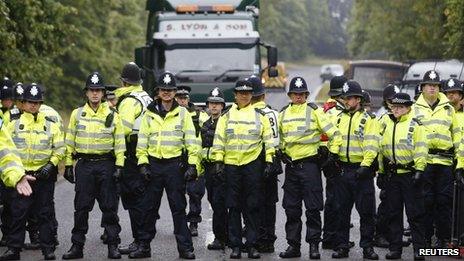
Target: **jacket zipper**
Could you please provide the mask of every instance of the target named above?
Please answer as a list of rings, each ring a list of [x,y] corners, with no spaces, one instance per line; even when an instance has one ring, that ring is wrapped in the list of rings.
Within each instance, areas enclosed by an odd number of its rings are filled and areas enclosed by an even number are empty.
[[[351,127],[352,119],[354,115],[354,113],[350,115],[349,126],[348,133],[348,137],[347,144],[346,153],[347,161],[350,162],[349,155],[349,151],[350,137]]]

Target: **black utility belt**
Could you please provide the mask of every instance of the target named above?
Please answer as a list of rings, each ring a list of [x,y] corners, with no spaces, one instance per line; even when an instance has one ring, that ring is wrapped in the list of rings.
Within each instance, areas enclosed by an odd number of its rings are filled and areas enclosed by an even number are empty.
[[[440,156],[449,157],[453,158],[454,156],[454,148],[451,148],[447,150],[439,149],[430,149],[428,150],[428,154],[438,155]]]
[[[92,154],[76,153],[74,157],[73,158],[77,159],[81,159],[91,161],[96,161],[111,160],[115,160],[115,156],[111,153],[99,154]]]
[[[182,158],[182,156],[179,156],[171,158],[158,158],[150,156],[148,156],[149,160],[150,160],[161,163],[168,163],[177,162],[181,160]]]

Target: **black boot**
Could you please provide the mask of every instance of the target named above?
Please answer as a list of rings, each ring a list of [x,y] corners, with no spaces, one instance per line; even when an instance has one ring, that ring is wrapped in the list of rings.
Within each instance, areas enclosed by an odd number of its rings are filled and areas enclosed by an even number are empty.
[[[300,249],[301,248],[290,245],[289,245],[285,251],[280,253],[279,256],[282,258],[291,258],[300,257],[301,255]]]
[[[128,245],[124,245],[119,247],[118,249],[120,253],[120,254],[125,255],[129,254],[137,250],[139,245],[138,241],[134,240],[133,242]]]
[[[374,251],[373,247],[368,247],[363,249],[363,258],[371,260],[378,260],[379,258],[379,257]]]
[[[257,249],[253,247],[250,247],[248,250],[248,258],[253,259],[259,259],[260,257],[260,255]]]
[[[241,257],[241,252],[240,247],[236,247],[232,248],[232,253],[231,251],[230,258],[233,259],[240,259]]]
[[[194,222],[190,222],[190,223],[189,227],[190,231],[192,237],[197,237],[198,235],[198,223]]]
[[[317,243],[310,243],[309,256],[310,259],[320,259],[319,246],[319,244]]]
[[[263,243],[257,246],[257,251],[258,249],[259,253],[274,253],[275,251],[274,244],[272,243]]]
[[[336,252],[332,253],[332,258],[336,259],[347,258],[349,257],[349,250],[344,248],[340,248],[336,250],[334,251]]]
[[[62,259],[79,259],[83,258],[83,247],[76,244],[73,244],[68,252],[62,256]]]
[[[216,238],[215,237],[214,241],[207,245],[207,249],[212,250],[223,250],[225,249],[225,245],[224,242],[221,241]]]
[[[374,238],[374,246],[382,248],[387,248],[389,247],[389,243],[385,237],[380,235],[379,235]]]
[[[179,252],[179,258],[182,259],[194,259],[196,258],[194,252],[192,251],[186,251],[182,252]]]
[[[28,243],[24,244],[24,249],[29,250],[35,250],[40,249],[40,245],[38,232],[31,232],[29,233],[30,243]]]
[[[121,255],[118,249],[117,245],[113,244],[109,244],[108,247],[108,258],[111,259],[121,259]]]
[[[0,256],[0,260],[20,260],[20,249],[14,248],[8,248],[7,251],[4,252],[3,255]]]
[[[46,248],[42,250],[43,255],[45,260],[55,260],[56,258],[55,254],[54,253],[54,249],[52,248]]]
[[[129,254],[129,258],[132,259],[148,258],[151,257],[151,248],[149,243],[145,242],[140,242],[137,249]]]
[[[391,260],[401,259],[402,253],[399,251],[390,251],[390,252],[386,254],[385,258]]]

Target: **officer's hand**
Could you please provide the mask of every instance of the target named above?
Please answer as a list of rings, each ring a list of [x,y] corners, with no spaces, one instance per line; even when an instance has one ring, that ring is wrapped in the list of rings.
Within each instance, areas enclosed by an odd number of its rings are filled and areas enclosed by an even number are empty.
[[[123,174],[123,168],[119,166],[116,166],[115,172],[113,173],[113,177],[117,183],[118,181],[119,183],[119,181],[121,178]]]
[[[356,178],[359,180],[372,178],[373,176],[372,170],[368,167],[362,166],[356,170]]]
[[[414,173],[413,179],[412,181],[414,185],[419,185],[421,183],[423,174],[423,171],[416,170],[415,175]]]
[[[376,184],[378,188],[382,190],[386,189],[387,185],[388,179],[387,175],[383,173],[379,173],[377,177],[377,179]]]
[[[293,164],[291,157],[279,150],[279,154],[278,152],[279,157],[284,164],[291,164],[289,165]]]
[[[197,179],[198,175],[197,170],[195,165],[193,165],[189,164],[189,166],[186,171],[184,175],[185,181],[193,181]]]
[[[140,167],[140,172],[143,176],[146,181],[150,181],[151,179],[151,172],[148,164],[142,164]]]
[[[36,178],[41,179],[48,179],[55,166],[50,162],[49,162],[41,168],[37,173],[36,171]]]
[[[266,162],[264,170],[264,178],[267,179],[271,176],[273,169],[272,163]]]
[[[35,177],[28,175],[24,175],[21,179],[16,185],[16,189],[19,194],[25,196],[30,196],[32,193],[33,192],[29,182],[35,181],[36,179]]]
[[[73,166],[67,166],[65,167],[64,178],[67,180],[71,183],[73,184],[75,183],[75,179]]]

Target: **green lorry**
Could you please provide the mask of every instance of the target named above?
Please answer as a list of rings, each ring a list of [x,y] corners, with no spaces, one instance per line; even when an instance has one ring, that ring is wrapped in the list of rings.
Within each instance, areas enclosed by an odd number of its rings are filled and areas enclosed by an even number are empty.
[[[143,69],[144,89],[152,94],[156,84],[156,80],[163,72],[168,71],[176,75],[178,85],[187,85],[192,88],[191,101],[197,104],[204,104],[209,93],[214,87],[218,87],[224,92],[226,102],[233,102],[233,88],[236,81],[247,77],[253,74],[260,75],[265,68],[261,65],[261,50],[267,50],[267,62],[269,69],[265,71],[272,77],[276,77],[278,73],[275,67],[277,63],[277,48],[261,41],[258,29],[259,7],[259,0],[147,0],[146,8],[149,13],[147,28],[146,45],[135,50],[135,62]]]

